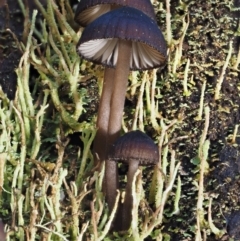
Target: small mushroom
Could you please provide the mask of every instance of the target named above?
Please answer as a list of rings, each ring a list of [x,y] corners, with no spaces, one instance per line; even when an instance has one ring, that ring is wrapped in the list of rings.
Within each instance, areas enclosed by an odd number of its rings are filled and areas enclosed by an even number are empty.
[[[151,138],[144,133],[138,130],[136,131],[132,131],[122,136],[113,144],[111,149],[109,153],[109,161],[121,162],[129,165],[127,176],[126,192],[123,206],[122,215],[122,221],[121,219],[122,225],[121,230],[128,230],[130,227],[132,219],[133,198],[132,195],[132,185],[134,185],[133,180],[135,174],[137,170],[140,165],[146,166],[147,165],[156,165],[159,159],[159,152],[158,148],[155,144]]]
[[[106,13],[88,25],[84,30],[77,46],[77,51],[82,57],[98,64],[102,64],[106,66],[115,68],[114,80],[111,98],[107,138],[107,148],[118,138],[120,133],[126,92],[128,81],[129,70],[145,70],[164,66],[166,62],[167,48],[165,40],[155,21],[150,18],[142,12],[136,9],[129,7],[123,7]],[[114,204],[116,195],[116,171],[112,162],[106,161],[105,177],[106,183],[106,195],[107,201],[111,211]]]

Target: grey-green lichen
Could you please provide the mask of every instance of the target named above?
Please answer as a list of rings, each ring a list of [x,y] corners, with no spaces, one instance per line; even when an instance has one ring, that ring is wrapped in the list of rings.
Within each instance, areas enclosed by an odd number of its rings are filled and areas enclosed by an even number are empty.
[[[59,1],[59,6],[52,0],[47,3],[47,9],[40,7],[44,20],[40,22],[41,29],[36,29],[35,16],[40,13],[35,12],[29,21],[30,31],[26,45],[22,45],[23,56],[16,72],[18,76],[18,89],[15,101],[10,102],[1,91],[0,126],[0,157],[1,215],[7,225],[7,240],[145,240],[218,240],[229,237],[225,229],[225,217],[239,207],[239,199],[236,194],[238,183],[234,177],[240,174],[233,160],[238,160],[239,142],[238,132],[240,95],[239,74],[239,20],[236,16],[236,10],[232,1],[152,1],[158,18],[158,22],[167,40],[169,49],[167,66],[161,71],[155,70],[142,73],[131,73],[123,122],[123,131],[134,129],[143,130],[153,138],[158,146],[161,154],[159,164],[153,169],[140,169],[135,177],[137,183],[133,188],[134,205],[133,212],[134,218],[129,233],[113,233],[109,231],[114,213],[109,214],[102,191],[102,185],[104,169],[94,169],[91,148],[95,133],[96,106],[98,99],[96,91],[100,93],[103,76],[103,69],[79,58],[75,47],[82,30],[75,32],[76,26],[70,25],[73,14],[69,8],[68,1]],[[73,145],[71,135],[77,135],[79,146]],[[38,74],[31,77],[30,67],[34,67]],[[35,83],[31,92],[29,83]],[[125,188],[121,187],[121,196]]]

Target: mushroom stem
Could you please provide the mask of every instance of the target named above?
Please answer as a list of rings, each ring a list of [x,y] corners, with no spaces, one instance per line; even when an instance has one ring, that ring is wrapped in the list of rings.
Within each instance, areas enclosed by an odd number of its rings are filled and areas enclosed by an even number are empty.
[[[122,120],[124,106],[127,87],[128,82],[128,78],[130,67],[130,62],[132,47],[131,41],[123,40],[119,40],[118,49],[118,55],[114,78],[114,83],[111,100],[110,107],[110,114],[108,128],[108,134],[107,147],[108,147],[107,154],[110,147],[120,135]],[[110,211],[112,210],[114,205],[117,193],[116,191],[118,187],[117,163],[113,162],[109,160],[106,160],[105,170],[106,198]]]
[[[100,101],[98,112],[97,123],[96,122],[97,132],[94,141],[93,149],[94,157],[94,162],[95,166],[97,166],[99,162],[101,163],[107,159],[108,150],[107,141],[108,129],[110,113],[110,105],[113,87],[115,70],[116,69],[112,68],[106,67],[104,73],[104,79]],[[110,10],[114,10],[115,8],[119,8],[119,6],[115,5],[110,5]]]
[[[106,67],[105,69],[104,76],[103,86],[100,101],[96,126],[97,126],[97,132],[94,141],[94,142],[93,150],[94,154],[95,165],[96,167],[99,161],[101,162],[107,159],[107,141],[108,127],[110,112],[110,103],[111,99],[114,80],[114,77],[115,69]]]
[[[138,168],[139,164],[140,163],[136,160],[130,160],[130,164],[128,170],[127,176],[127,180],[126,191],[124,200],[122,216],[122,230],[128,230],[130,227],[132,219],[133,200],[132,191],[132,185],[134,185],[133,180],[134,180],[134,176]]]

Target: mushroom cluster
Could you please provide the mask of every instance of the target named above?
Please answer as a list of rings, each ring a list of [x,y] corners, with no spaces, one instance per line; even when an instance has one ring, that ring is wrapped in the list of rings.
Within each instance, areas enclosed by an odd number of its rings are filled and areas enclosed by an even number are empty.
[[[75,16],[75,21],[85,28],[77,45],[77,51],[81,57],[95,63],[105,65],[105,70],[103,88],[98,112],[97,123],[97,133],[94,142],[94,149],[95,161],[105,162],[105,175],[104,190],[109,208],[111,211],[114,205],[118,186],[117,163],[111,161],[107,158],[111,146],[120,136],[121,127],[126,91],[128,83],[128,77],[130,70],[145,70],[164,66],[166,62],[167,48],[165,40],[156,22],[153,6],[149,0],[81,0],[77,8]]]

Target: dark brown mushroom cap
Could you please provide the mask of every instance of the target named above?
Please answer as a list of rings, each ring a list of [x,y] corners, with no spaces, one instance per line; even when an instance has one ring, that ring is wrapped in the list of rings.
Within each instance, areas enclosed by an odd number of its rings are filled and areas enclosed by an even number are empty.
[[[115,67],[116,65],[118,54],[118,39],[132,41],[132,51],[130,65],[130,70],[145,70],[164,66],[166,62],[167,48],[165,40],[162,33],[158,27],[156,22],[140,11],[136,9],[128,7],[124,7],[108,12],[97,19],[87,26],[84,30],[77,46],[78,53],[84,58],[93,62],[111,67]]]
[[[159,157],[159,152],[158,148],[155,144],[151,138],[144,133],[138,130],[137,131],[133,131],[129,132],[117,139],[117,141],[113,144],[109,153],[108,157],[110,160],[117,161],[129,164],[130,159],[131,160],[135,160],[139,161],[139,165],[154,165],[158,163]]]
[[[126,6],[135,8],[143,12],[147,15],[154,20],[156,20],[156,18],[153,7],[150,1],[151,0],[81,0],[78,5],[75,15],[75,21],[84,27],[88,25],[91,22],[103,14],[111,10],[111,6]]]

